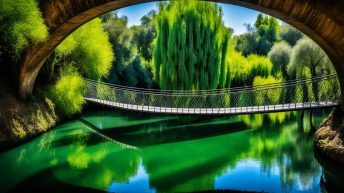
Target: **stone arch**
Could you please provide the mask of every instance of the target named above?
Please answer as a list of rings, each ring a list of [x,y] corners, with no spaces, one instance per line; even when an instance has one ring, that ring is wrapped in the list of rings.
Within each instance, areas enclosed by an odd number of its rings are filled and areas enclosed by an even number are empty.
[[[321,0],[213,0],[211,1],[238,5],[260,11],[275,17],[293,26],[303,32],[321,46],[332,60],[338,74],[341,84],[341,90],[344,91],[344,3],[340,0],[325,1]],[[17,73],[18,93],[20,97],[25,98],[32,93],[36,77],[46,60],[60,42],[80,26],[92,19],[112,10],[115,10],[124,7],[141,3],[157,1],[158,0],[50,0],[40,2],[40,7],[47,26],[49,27],[50,35],[47,41],[31,47],[26,52],[23,57]]]

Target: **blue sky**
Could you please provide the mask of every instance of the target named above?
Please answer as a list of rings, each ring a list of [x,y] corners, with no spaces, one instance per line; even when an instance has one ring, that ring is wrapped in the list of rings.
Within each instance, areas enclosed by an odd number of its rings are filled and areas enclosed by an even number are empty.
[[[244,26],[244,23],[249,23],[253,24],[259,12],[246,8],[243,7],[220,3],[219,5],[222,6],[224,15],[223,18],[224,21],[226,26],[233,28],[236,35],[244,33],[246,30]],[[156,8],[156,2],[151,2],[153,3],[147,3],[131,6],[118,10],[118,13],[120,16],[125,15],[128,17],[129,21],[128,25],[130,26],[135,25],[139,25],[140,23],[140,18],[151,10]]]

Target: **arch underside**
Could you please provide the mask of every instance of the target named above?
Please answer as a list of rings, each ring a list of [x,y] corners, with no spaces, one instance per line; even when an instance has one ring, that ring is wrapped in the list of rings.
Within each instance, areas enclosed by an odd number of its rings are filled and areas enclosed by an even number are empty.
[[[321,46],[330,58],[337,72],[339,80],[341,84],[341,90],[344,90],[344,27],[344,3],[340,0],[325,1],[323,0],[212,0],[215,2],[227,3],[241,6],[257,10],[275,17],[293,26],[303,32]],[[39,71],[49,56],[60,42],[61,42],[72,32],[87,22],[107,12],[124,7],[141,3],[150,2],[155,0],[50,0],[50,1],[40,1],[40,8],[46,23],[50,30],[50,37],[46,42],[30,47],[24,55],[21,64],[18,69],[19,71],[15,77],[18,83],[18,90],[20,97],[25,98],[32,93],[36,77]]]

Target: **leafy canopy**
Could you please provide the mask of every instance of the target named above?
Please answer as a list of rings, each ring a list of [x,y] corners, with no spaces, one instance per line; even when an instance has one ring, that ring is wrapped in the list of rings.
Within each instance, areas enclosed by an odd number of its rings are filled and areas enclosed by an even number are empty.
[[[268,54],[268,57],[272,63],[274,67],[273,70],[273,74],[277,77],[280,71],[282,76],[285,80],[289,79],[287,75],[287,65],[289,64],[291,55],[292,49],[290,45],[284,41],[278,43],[277,44],[276,42]]]
[[[104,30],[100,19],[94,19],[78,29],[74,32],[59,45],[56,50],[57,53],[66,57],[71,61],[74,62],[75,67],[79,70],[82,75],[88,78],[95,79],[100,79],[104,77],[108,76],[114,56],[111,43],[110,44],[108,34]]]
[[[19,56],[26,47],[31,43],[35,44],[46,40],[48,36],[48,29],[45,24],[40,11],[36,0],[17,0],[13,1],[7,0],[0,0],[0,21],[1,25],[0,30],[0,52],[4,52],[11,55],[12,60],[13,59]]]
[[[83,77],[99,80],[104,77],[108,76],[114,56],[112,50],[112,46],[109,41],[108,35],[104,30],[100,19],[95,19],[84,25],[75,31],[58,46],[55,53],[55,60],[53,60],[52,68],[58,66],[59,73],[56,78],[54,78],[53,86],[49,90],[49,94],[60,110],[65,115],[69,116],[80,112],[85,101],[83,97],[86,92],[86,85],[83,79]]]
[[[223,73],[225,68],[226,55],[230,36],[230,30],[226,29],[222,20],[222,9],[215,3],[204,2],[195,0],[183,0],[179,1],[172,1],[168,3],[159,3],[159,12],[156,17],[157,35],[154,52],[154,73],[156,81],[159,83],[161,89],[174,89],[181,90],[204,89],[211,89],[223,86],[226,79]]]
[[[297,42],[293,49],[290,63],[287,68],[288,72],[290,76],[298,78],[303,77],[309,77],[309,76],[313,77],[323,73],[325,71],[331,71],[330,68],[334,68],[330,60],[324,51],[314,42],[308,38],[303,38]]]

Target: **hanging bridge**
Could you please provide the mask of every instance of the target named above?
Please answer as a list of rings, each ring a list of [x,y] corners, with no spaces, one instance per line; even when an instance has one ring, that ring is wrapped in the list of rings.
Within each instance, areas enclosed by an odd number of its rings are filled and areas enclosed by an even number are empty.
[[[113,107],[138,111],[159,113],[172,114],[244,114],[257,113],[286,111],[307,109],[324,108],[337,106],[341,101],[340,85],[336,74],[321,76],[305,79],[294,80],[272,84],[222,89],[189,91],[144,89],[111,84],[85,79],[88,88],[85,98],[87,101],[102,104]]]

